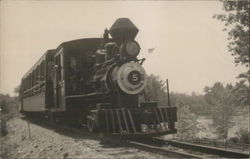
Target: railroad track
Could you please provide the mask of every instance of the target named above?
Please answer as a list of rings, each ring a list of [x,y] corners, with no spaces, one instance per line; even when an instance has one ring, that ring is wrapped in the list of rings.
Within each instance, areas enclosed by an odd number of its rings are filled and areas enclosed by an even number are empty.
[[[249,154],[241,152],[239,152],[231,150],[225,150],[225,149],[208,146],[201,145],[189,143],[172,140],[167,140],[156,137],[154,137],[153,140],[160,143],[169,145],[180,148],[185,149],[186,149],[202,153],[207,154],[216,155],[220,157],[231,158],[249,158]]]
[[[172,150],[168,148],[162,148],[161,146],[157,146],[154,144],[146,144],[141,142],[131,141],[127,140],[129,141],[126,141],[126,144],[135,148],[145,151],[162,155],[162,156],[166,156],[172,158],[196,158],[198,159],[205,158],[199,155],[191,154],[186,152],[182,152],[178,150]]]
[[[108,136],[101,134],[94,133],[90,133],[87,131],[83,129],[76,128],[65,125],[63,125],[56,123],[44,120],[42,121],[38,119],[22,118],[28,122],[32,122],[33,123],[49,129],[53,129],[60,133],[67,133],[67,134],[71,133],[75,136],[88,136],[92,138],[97,139],[108,142],[126,146],[132,147],[140,150],[158,154],[163,156],[167,156],[173,158],[201,158],[200,156],[189,154],[184,152],[180,152],[173,150],[161,148],[159,145],[148,144],[140,142],[129,140],[125,138],[122,138],[114,136]]]
[[[136,148],[145,151],[158,154],[169,157],[174,158],[210,158],[214,157],[237,158],[249,158],[249,154],[243,153],[232,151],[206,146],[188,143],[170,140],[166,140],[158,137],[138,139],[129,139],[111,136],[107,136],[102,134],[89,133],[89,132],[82,129],[72,127],[50,122],[41,122],[36,120],[35,122],[33,119],[33,122],[39,125],[41,124],[57,130],[70,133],[74,133],[78,135],[90,136],[91,137],[105,141],[112,142],[118,144]]]

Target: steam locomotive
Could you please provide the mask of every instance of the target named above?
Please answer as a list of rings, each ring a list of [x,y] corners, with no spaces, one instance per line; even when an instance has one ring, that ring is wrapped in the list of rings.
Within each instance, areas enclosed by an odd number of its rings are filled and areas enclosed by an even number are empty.
[[[153,135],[160,135],[176,132],[175,123],[177,120],[176,107],[167,106],[159,107],[157,103],[146,98],[142,103],[137,100],[139,96],[146,96],[144,89],[146,85],[147,80],[145,71],[142,66],[144,59],[141,60],[137,58],[141,48],[135,38],[139,30],[128,18],[121,18],[116,20],[109,30],[105,29],[104,33],[102,38],[94,38],[82,39],[64,42],[55,49],[47,51],[23,77],[20,86],[20,112],[27,114],[46,114],[52,119],[58,119],[67,121],[76,124],[85,125],[90,132],[98,131],[109,134],[128,135],[137,134],[142,135],[146,134]]]

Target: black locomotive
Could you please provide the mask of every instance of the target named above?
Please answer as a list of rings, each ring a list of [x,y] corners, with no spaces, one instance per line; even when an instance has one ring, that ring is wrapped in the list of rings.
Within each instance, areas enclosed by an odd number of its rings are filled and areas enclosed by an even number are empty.
[[[156,102],[146,100],[139,103],[138,96],[145,93],[144,89],[146,84],[146,73],[141,65],[143,61],[136,58],[140,51],[140,45],[134,40],[139,30],[128,18],[119,18],[112,26],[109,30],[105,30],[102,38],[92,38],[75,40],[63,43],[56,49],[47,51],[31,69],[26,73],[22,79],[20,90],[20,111],[27,114],[41,113],[47,114],[52,118],[56,118],[74,123],[86,125],[89,131],[98,131],[110,134],[121,134],[125,135],[136,134],[162,134],[175,133],[176,131],[174,124],[177,120],[176,113],[176,107],[164,106],[166,107],[159,107]],[[112,38],[108,38],[110,33]]]

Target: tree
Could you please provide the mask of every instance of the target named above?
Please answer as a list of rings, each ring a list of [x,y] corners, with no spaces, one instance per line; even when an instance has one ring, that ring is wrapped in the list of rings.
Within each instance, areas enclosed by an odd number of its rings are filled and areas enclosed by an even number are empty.
[[[193,113],[191,112],[190,107],[189,105],[185,104],[181,104],[179,105],[178,106],[178,121],[176,127],[178,131],[177,132],[176,136],[179,138],[186,140],[191,140],[197,137],[198,131],[199,133],[200,128],[198,128],[197,116]]]
[[[183,93],[175,93],[171,92],[170,96],[171,102],[172,104],[177,106],[182,104],[187,105],[189,105],[190,111],[198,115],[206,115],[210,113],[211,106],[210,108],[210,106],[206,101],[203,95],[201,95],[195,94],[193,91],[192,95],[188,95]]]
[[[166,107],[168,99],[166,91],[166,82],[162,80],[159,76],[156,76],[151,74],[150,76],[147,76],[147,84],[145,90],[146,94],[150,100],[157,101],[159,102],[159,105],[163,106],[165,105]]]
[[[14,92],[16,95],[17,96],[19,94],[20,86],[19,84],[15,89],[14,87]]]
[[[218,82],[211,87],[206,87],[204,88],[205,94],[205,98],[210,105],[214,107],[211,110],[212,113],[213,123],[219,136],[219,138],[226,139],[227,137],[229,128],[234,124],[231,121],[231,117],[233,114],[233,108],[235,104],[235,100],[234,96],[232,92],[234,88],[231,84],[228,84],[224,87],[222,83]]]
[[[238,106],[245,106],[249,105],[250,101],[249,95],[250,97],[250,91],[249,87],[244,84],[244,81],[240,81],[239,83],[236,83],[232,90],[231,90],[233,100],[235,105]]]
[[[221,21],[226,23],[225,24],[226,28],[225,27],[224,31],[228,31],[228,38],[229,42],[228,46],[229,50],[234,57],[234,59],[236,66],[240,64],[241,65],[245,66],[247,68],[249,67],[250,47],[250,32],[249,28],[250,24],[250,15],[249,17],[250,11],[250,1],[248,0],[238,0],[240,1],[232,0],[222,0],[224,10],[228,13],[226,14],[219,14],[214,16],[214,18],[216,18]],[[242,80],[246,81],[250,82],[250,71],[248,68],[248,72],[242,73],[237,77],[244,79]]]

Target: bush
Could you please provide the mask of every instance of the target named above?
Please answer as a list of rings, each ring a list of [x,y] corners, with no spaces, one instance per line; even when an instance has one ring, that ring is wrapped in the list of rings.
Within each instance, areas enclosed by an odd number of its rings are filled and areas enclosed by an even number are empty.
[[[0,159],[10,159],[11,158],[10,153],[12,150],[10,146],[6,144],[6,140],[4,138],[0,138],[1,147],[0,150]]]
[[[6,122],[6,120],[1,119],[0,124],[0,129],[1,131],[0,135],[3,136],[7,135]]]
[[[195,114],[190,111],[190,107],[187,105],[179,105],[178,108],[178,121],[176,126],[178,131],[177,132],[176,137],[180,138],[181,139],[187,140],[191,140],[198,137],[197,136],[199,130],[198,126],[197,117]]]
[[[239,128],[241,129],[237,132],[236,133],[236,134],[238,137],[241,143],[248,144],[250,144],[250,132],[248,132],[248,130],[243,128]]]
[[[5,99],[1,100],[0,104],[1,112],[4,113],[8,113],[7,104]]]
[[[237,137],[232,137],[229,139],[229,143],[231,143],[236,144],[240,142],[240,139]]]
[[[7,129],[7,124],[8,120],[12,118],[16,113],[18,111],[16,111],[17,106],[15,105],[17,105],[14,100],[14,99],[8,96],[5,96],[0,94],[0,109],[1,107],[0,116],[0,135],[1,137],[6,136],[8,132]]]

